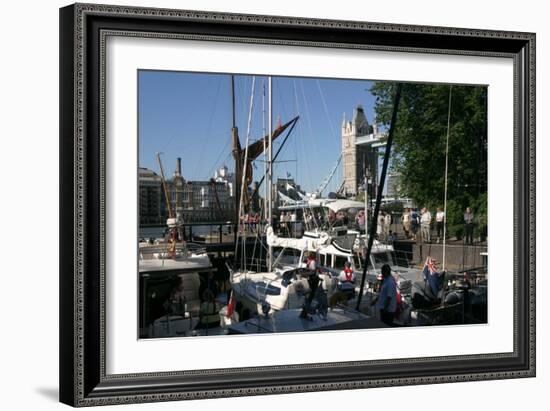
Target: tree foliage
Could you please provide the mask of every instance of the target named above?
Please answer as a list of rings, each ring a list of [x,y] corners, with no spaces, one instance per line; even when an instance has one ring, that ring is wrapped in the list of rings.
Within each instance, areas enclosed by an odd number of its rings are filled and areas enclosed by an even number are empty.
[[[437,207],[442,207],[444,201],[445,161],[450,85],[437,85],[408,83],[403,85],[392,149],[392,169],[400,174],[400,195],[411,198],[419,206],[426,206],[433,210]],[[481,217],[480,212],[484,212],[486,219],[487,185],[487,86],[471,86],[453,85],[451,95],[450,129],[449,133],[447,207],[448,224],[457,224],[462,222],[462,213],[468,205]],[[393,100],[396,84],[387,82],[375,82],[370,91],[376,97],[375,108],[378,123],[389,127],[393,106]]]

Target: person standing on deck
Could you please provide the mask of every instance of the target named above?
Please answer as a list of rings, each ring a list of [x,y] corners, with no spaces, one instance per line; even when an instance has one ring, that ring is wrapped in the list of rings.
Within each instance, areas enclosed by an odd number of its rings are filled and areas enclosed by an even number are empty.
[[[443,236],[445,217],[445,213],[441,207],[437,208],[436,218],[437,236],[437,243],[440,243],[440,240]]]
[[[381,287],[378,296],[371,302],[371,306],[374,305],[379,312],[381,321],[389,326],[393,326],[393,321],[397,307],[397,286],[395,280],[392,275],[390,266],[388,264],[384,264],[381,269],[381,271],[383,278]]]
[[[387,241],[389,241],[388,236],[389,238],[389,233],[392,222],[392,217],[390,212],[384,212],[384,233],[383,231],[384,239]]]
[[[345,294],[348,300],[354,297],[355,293],[355,285],[356,277],[355,273],[351,267],[351,263],[348,261],[346,261],[343,269],[340,273],[338,277],[339,283],[339,287],[340,291]]]
[[[465,234],[465,240],[467,245],[472,245],[473,243],[473,233],[474,219],[474,215],[471,210],[470,207],[467,207],[464,214]]]
[[[291,225],[291,212],[289,211],[288,210],[285,216],[285,224],[286,232],[288,237],[291,237],[291,233],[290,229]]]
[[[295,210],[293,210],[290,217],[290,228],[292,235],[290,236],[293,236],[296,230],[297,224],[296,226],[297,220],[297,214]]]
[[[365,224],[366,216],[364,211],[360,211],[357,216],[357,223],[359,227],[359,230],[360,234],[364,234],[365,232]]]
[[[431,242],[431,222],[432,218],[431,213],[427,209],[425,206],[422,210],[420,222],[421,226],[421,234],[422,242],[429,243]]]
[[[404,230],[405,238],[408,239],[410,238],[411,218],[411,212],[410,208],[406,208],[403,213],[401,219],[403,230]]]
[[[385,219],[384,212],[381,212],[379,216],[378,215],[377,228],[377,232],[378,238],[380,241],[384,241],[385,239],[384,235],[385,231]]]
[[[306,262],[306,268],[312,273],[316,271],[317,265],[316,258],[316,254],[312,252],[310,252],[307,257]]]
[[[417,236],[418,230],[420,223],[418,215],[417,210],[413,209],[411,211],[411,216],[410,218],[411,222],[410,224],[411,228],[412,238],[415,242],[417,240]]]

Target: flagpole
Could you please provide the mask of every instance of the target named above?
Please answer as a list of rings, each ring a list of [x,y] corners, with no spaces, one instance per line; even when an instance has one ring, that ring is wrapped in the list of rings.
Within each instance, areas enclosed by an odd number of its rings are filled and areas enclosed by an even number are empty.
[[[451,99],[452,97],[452,85],[450,85],[449,93],[448,112],[447,139],[446,137],[445,167],[444,193],[444,207],[443,230],[443,260],[442,271],[445,272],[446,264],[446,225],[447,209],[447,205],[448,169],[449,140],[450,130]]]
[[[267,135],[266,134],[265,113],[265,96],[266,98],[265,89],[265,80],[263,80],[262,85],[262,124],[263,136]],[[267,154],[267,149],[266,140],[264,137],[263,142],[264,166],[264,176],[267,176],[268,171]],[[263,212],[264,216],[268,223],[270,223],[267,217],[267,209],[268,189],[266,184],[264,202]]]
[[[268,168],[268,179],[267,177],[268,185],[267,189],[268,199],[267,209],[268,211],[268,225],[271,225],[273,223],[272,212],[272,189],[273,185],[272,178],[272,140],[273,126],[272,122],[273,118],[272,107],[273,100],[272,99],[272,78],[273,77],[269,76],[268,81]],[[267,267],[268,271],[272,271],[273,254],[273,250],[272,246],[269,246],[268,253],[268,262]]]

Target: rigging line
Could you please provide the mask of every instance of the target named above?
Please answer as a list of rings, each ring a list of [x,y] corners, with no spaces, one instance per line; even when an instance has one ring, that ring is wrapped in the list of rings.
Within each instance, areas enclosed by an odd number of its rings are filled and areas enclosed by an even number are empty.
[[[293,86],[295,101],[295,115],[299,115],[299,110],[298,97],[296,85],[296,81],[297,80],[293,79]],[[295,167],[295,178],[297,182],[298,180],[298,162],[296,162]],[[300,124],[298,129],[300,138],[303,139],[303,136],[301,124]],[[295,138],[295,148],[296,154],[298,151],[298,140],[297,142]]]
[[[214,115],[216,112],[222,81],[222,77],[219,75],[214,101],[214,105],[211,111],[210,110],[210,115],[206,131],[204,140],[204,144],[201,144],[201,148],[199,156],[196,159],[195,164],[193,169],[195,170],[193,177],[195,180],[199,179],[196,171],[199,167],[200,162],[203,158],[205,149],[209,146],[209,143]],[[208,174],[207,178],[209,178],[211,174]]]
[[[223,147],[218,156],[216,160],[213,164],[209,171],[208,176],[212,175],[212,174],[217,167],[221,158],[225,151],[228,147],[231,141],[230,139],[225,139],[227,140],[224,147]],[[224,163],[227,158],[227,157],[231,155],[231,152],[229,152],[229,154],[225,156]]]
[[[449,90],[448,115],[446,143],[445,158],[445,169],[444,192],[444,207],[443,230],[443,265],[442,270],[445,271],[446,265],[446,233],[447,211],[447,198],[448,176],[448,167],[449,147],[450,125],[451,108],[452,90],[452,85],[451,83]]]
[[[274,83],[277,89],[277,99],[280,105],[280,110],[278,117],[278,123],[280,123],[280,121],[281,117],[286,118],[287,118],[287,111],[284,103],[284,99],[282,99],[283,93],[281,92],[280,85],[279,86],[280,81],[278,81]],[[277,167],[277,171],[280,171],[280,167]],[[275,164],[277,163],[272,162]]]
[[[253,76],[252,81],[252,86],[250,102],[250,106],[248,118],[247,131],[247,137],[246,139],[247,143],[247,147],[250,139],[251,132],[252,126],[252,120],[254,105],[255,83],[255,76]],[[245,269],[246,269],[246,245],[244,240],[242,243]],[[250,267],[252,268],[254,253],[253,251],[253,255],[250,263]],[[249,221],[245,221],[244,227],[247,227]],[[250,219],[250,209],[248,213],[248,218]],[[242,186],[241,195],[242,199],[242,194],[244,189]],[[246,173],[246,167],[245,169],[245,175]],[[247,156],[244,157],[247,158]],[[246,165],[246,159],[245,162]],[[250,201],[249,204],[250,206]],[[248,187],[247,188],[248,191]]]
[[[309,129],[310,137],[312,141],[312,145],[314,152],[315,158],[320,158],[317,149],[317,145],[315,144],[315,140],[313,136],[313,129],[311,121],[311,118],[307,101],[305,94],[304,82],[301,79],[300,83],[302,95],[302,98],[304,102],[304,106],[307,117]],[[312,189],[314,187],[313,180],[311,173],[311,170],[308,164],[306,163],[307,178],[308,178],[309,185]],[[302,147],[306,145],[305,139],[301,143]],[[305,150],[304,148],[304,152],[308,152]]]
[[[312,128],[311,121],[307,104],[305,104],[305,98],[304,101],[304,110],[302,114],[307,118],[307,126],[305,125],[300,128],[302,138],[300,139],[303,141],[296,142],[297,147],[296,151],[300,151],[307,153],[304,148],[307,145],[306,140],[307,142],[308,132],[310,137],[312,133]],[[310,175],[307,160],[302,168],[302,173],[304,180],[308,177],[308,172]],[[298,88],[295,84],[295,91],[296,101],[297,107],[299,104]],[[301,81],[299,84],[302,88],[302,95],[303,93],[303,85]],[[310,181],[309,182],[311,186],[311,176],[309,176]]]
[[[284,118],[287,118],[287,112],[286,107],[284,101],[281,96],[283,96],[283,95],[280,89],[279,82],[276,82],[275,84],[277,88],[278,98],[278,100],[281,106],[281,112],[283,112],[279,114],[282,114]]]
[[[268,103],[268,149],[268,176],[267,181],[269,184],[267,207],[268,222],[269,220],[270,224],[273,220],[273,166],[272,162],[273,158],[273,122],[273,90],[272,86],[273,80],[270,75],[268,78],[268,94],[269,98]],[[267,258],[267,270],[271,271],[273,267],[273,247],[269,246]]]
[[[238,223],[240,223],[241,218],[242,214],[243,198],[243,194],[245,187],[246,176],[248,156],[249,141],[250,139],[251,120],[253,108],[254,99],[255,81],[255,76],[253,76],[252,81],[252,87],[250,101],[250,108],[249,112],[247,132],[245,146],[245,153],[243,165],[242,170],[241,187],[239,203]],[[235,254],[237,254],[238,244],[237,240],[235,247]],[[246,270],[246,258],[244,262]]]
[[[321,88],[319,79],[316,79],[317,86],[320,94],[321,98],[325,111],[331,132],[331,133],[334,137],[336,134],[334,130],[334,127],[330,116],[329,113],[325,98]]]
[[[239,85],[240,99],[241,105],[240,110],[241,112],[239,118],[246,118],[247,111],[246,100],[245,95],[246,97],[246,85],[247,87],[248,76],[237,76],[237,81],[240,77]]]
[[[253,254],[251,260],[251,265],[252,267],[254,257],[255,255],[256,246],[258,243],[260,236],[261,220],[261,216],[264,212],[264,206],[262,205],[260,206],[259,215],[260,217],[259,228],[257,224],[256,229],[255,238],[253,250]],[[261,250],[263,247],[264,251],[269,251],[267,247],[261,241],[259,242],[260,246],[260,250]],[[261,259],[261,251],[260,255],[259,259]],[[257,271],[261,271],[258,268]]]

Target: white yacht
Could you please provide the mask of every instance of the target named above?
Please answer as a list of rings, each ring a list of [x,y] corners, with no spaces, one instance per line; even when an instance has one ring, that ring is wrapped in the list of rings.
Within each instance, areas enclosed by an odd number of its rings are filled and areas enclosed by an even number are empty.
[[[273,270],[260,272],[245,269],[235,270],[230,268],[230,280],[237,299],[251,314],[301,308],[305,302],[305,296],[311,290],[307,280],[311,273],[305,268],[305,264],[300,263],[303,259],[306,252],[315,252],[330,243],[330,236],[321,234],[318,238],[282,238],[275,235],[271,226],[267,226],[266,235],[267,242],[270,247],[281,249],[273,264]],[[320,273],[320,287],[327,292],[329,299],[335,289],[336,282],[329,273]],[[298,254],[297,262],[286,258],[288,250],[292,255]]]

